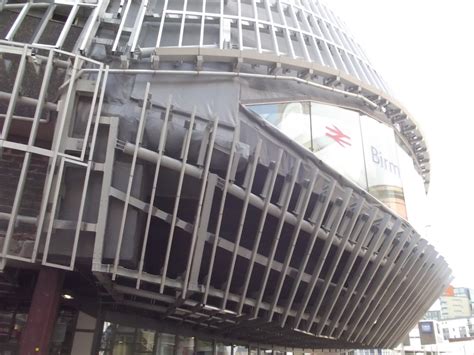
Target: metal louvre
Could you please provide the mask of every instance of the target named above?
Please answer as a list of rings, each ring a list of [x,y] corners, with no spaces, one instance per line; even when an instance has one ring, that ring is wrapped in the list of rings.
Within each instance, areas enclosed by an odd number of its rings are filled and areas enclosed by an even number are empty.
[[[6,46],[1,44],[0,52],[13,63],[17,61],[15,81],[12,91],[8,96],[8,107],[2,122],[2,131],[0,139],[0,150],[8,149],[24,156],[11,210],[2,214],[2,220],[7,220],[8,224],[2,245],[1,260],[1,268],[4,269],[7,259],[30,262],[35,262],[43,232],[46,233],[45,244],[40,246],[43,250],[43,264],[73,270],[80,230],[91,229],[91,226],[83,223],[85,192],[93,161],[95,138],[89,139],[96,136],[100,117],[93,112],[100,112],[101,100],[98,95],[99,86],[106,82],[101,80],[103,64],[54,49],[47,49],[37,54],[30,45]],[[71,220],[57,215],[57,205],[61,183],[66,165],[86,170],[82,185],[83,195],[81,205],[76,207],[78,215]],[[24,193],[29,174],[34,173],[36,165],[31,166],[33,156],[43,157],[48,160],[51,168],[45,175],[42,201],[36,216],[25,216],[19,214],[21,206],[25,199]],[[52,234],[55,229],[74,231],[74,235],[69,263],[57,264],[48,262],[48,253]],[[62,93],[62,105],[53,128],[56,135],[49,150],[41,147],[39,133],[42,127],[51,126],[51,113],[57,105],[50,102],[48,90],[57,90]],[[85,112],[87,119],[84,123],[84,134],[73,139],[65,134],[72,120],[73,113],[71,109],[78,100],[85,100],[89,105],[89,111]],[[19,221],[25,223],[36,230],[34,238],[22,241],[20,250],[14,254],[10,250],[11,242]],[[27,145],[11,137],[12,126],[19,121],[31,123],[27,132],[22,133],[28,137]],[[30,74],[32,70],[40,74],[35,78],[29,77],[29,85],[38,87],[38,98],[20,95],[20,88],[26,85],[25,71]],[[82,77],[78,72],[80,68],[87,65],[97,67],[100,71],[93,82]],[[56,75],[52,89],[52,74],[58,67],[70,68],[68,75],[61,76],[58,83]],[[14,110],[32,106],[34,114],[30,117],[16,115]],[[76,154],[68,154],[71,144],[76,149]],[[51,209],[47,208],[49,203],[52,203]],[[87,147],[89,157],[85,156]]]
[[[62,48],[67,44],[69,50],[83,55],[94,56],[104,60],[106,56],[112,56],[121,68],[141,68],[148,65],[155,70],[170,65],[180,68],[177,63],[192,62],[198,71],[202,71],[205,62],[231,64],[232,70],[238,72],[243,64],[267,66],[270,74],[280,74],[286,77],[295,76],[304,82],[316,84],[351,95],[358,94],[372,106],[386,115],[388,123],[394,126],[405,138],[412,151],[411,155],[418,163],[419,169],[428,187],[430,172],[429,155],[421,132],[408,112],[392,97],[384,81],[371,65],[362,50],[339,19],[321,3],[311,0],[290,1],[256,0],[203,0],[200,7],[190,1],[184,1],[180,7],[174,1],[160,0],[150,3],[146,0],[140,1],[97,0],[76,2],[60,1],[49,3],[4,3],[0,10],[9,19],[15,19],[11,24],[6,19],[4,27],[0,24],[0,33],[5,32],[4,39],[14,41],[18,37],[25,42],[53,48]],[[57,35],[52,38],[44,35],[52,22]],[[36,26],[32,23],[33,19],[40,19]]]
[[[157,1],[152,9],[147,1],[62,2],[54,3],[3,4],[3,10],[15,11],[16,17],[0,47],[1,76],[15,78],[0,93],[6,112],[1,114],[0,153],[11,152],[21,155],[22,163],[10,208],[0,213],[2,225],[0,264],[1,270],[12,260],[71,270],[88,265],[118,306],[149,311],[165,321],[184,323],[220,337],[299,348],[350,347],[389,347],[398,342],[450,280],[450,271],[442,257],[417,234],[408,223],[306,154],[281,145],[268,163],[261,156],[267,147],[264,126],[246,156],[237,148],[244,138],[239,124],[230,128],[217,114],[204,118],[197,114],[199,106],[188,112],[172,105],[172,96],[163,107],[154,103],[151,86],[160,74],[283,79],[358,98],[377,110],[383,107],[391,123],[410,124],[406,114],[384,100],[379,91],[360,86],[359,80],[385,91],[385,86],[359,48],[332,13],[315,1],[202,1],[202,8],[191,10],[192,1],[184,1],[183,9],[175,9],[171,1]],[[115,84],[111,75],[144,76],[143,96],[133,101],[136,129],[128,137],[120,134],[120,119],[105,113],[107,87]],[[25,189],[37,155],[48,162],[38,211],[26,215],[22,211]],[[14,42],[31,10],[39,7],[43,11],[30,45]],[[54,14],[66,16],[64,25],[53,45],[38,41]],[[60,49],[76,24],[80,28],[73,54]],[[112,60],[111,68],[100,61],[85,57],[102,45]],[[160,122],[161,130],[152,143],[144,133],[150,117]],[[187,25],[200,24],[197,48],[188,48]],[[206,40],[206,25],[218,27],[219,38],[213,50]],[[154,26],[153,47],[144,47],[142,30]],[[168,25],[180,29],[170,33],[176,47],[162,46]],[[15,230],[27,223],[31,237],[19,241]],[[204,70],[212,63],[232,63],[229,71]],[[422,148],[416,128],[403,131],[415,136],[412,147],[415,153]],[[250,73],[240,69],[258,64],[265,66],[267,74]],[[28,125],[26,144],[14,134],[25,121]],[[218,145],[218,135],[225,130],[229,146]],[[50,147],[39,143],[43,136],[53,137]],[[171,125],[185,133],[178,139],[173,134]],[[292,164],[289,171],[282,168],[283,157]],[[34,95],[24,91],[26,86],[38,87]],[[173,140],[179,149],[172,151],[167,146]],[[192,61],[193,71],[180,69]],[[255,39],[255,48],[249,44],[251,34]]]

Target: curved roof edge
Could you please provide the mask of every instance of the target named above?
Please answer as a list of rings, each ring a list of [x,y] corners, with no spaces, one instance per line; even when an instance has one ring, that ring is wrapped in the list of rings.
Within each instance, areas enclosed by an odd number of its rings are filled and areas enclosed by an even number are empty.
[[[157,48],[151,57],[153,61],[166,62],[195,62],[195,74],[209,75],[221,72],[221,68],[217,70],[203,70],[204,63],[226,63],[233,64],[227,75],[231,76],[252,77],[251,73],[243,71],[243,65],[262,65],[267,67],[267,75],[253,74],[257,77],[266,77],[281,80],[292,80],[334,92],[336,94],[358,98],[373,111],[377,111],[385,116],[385,123],[391,126],[401,134],[411,151],[411,155],[421,176],[424,181],[426,190],[428,190],[430,179],[430,161],[427,144],[418,125],[406,108],[398,101],[388,94],[367,83],[363,82],[344,72],[303,60],[248,50],[196,48]],[[156,69],[155,72],[159,73],[162,70]],[[162,72],[171,72],[166,69]],[[179,66],[175,71],[180,71]]]

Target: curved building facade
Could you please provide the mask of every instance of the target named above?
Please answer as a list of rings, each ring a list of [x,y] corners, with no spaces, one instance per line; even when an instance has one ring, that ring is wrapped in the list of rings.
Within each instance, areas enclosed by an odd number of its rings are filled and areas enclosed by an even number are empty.
[[[388,87],[341,22],[323,3],[313,0],[56,0],[49,2],[6,1],[0,4],[0,266],[3,270],[2,317],[12,314],[11,329],[3,335],[4,344],[19,344],[20,353],[35,346],[33,309],[42,299],[46,317],[61,311],[56,325],[66,323],[61,340],[48,344],[72,353],[223,353],[271,349],[386,348],[396,346],[451,281],[451,272],[443,258],[420,234],[424,228],[425,200],[430,178],[429,153],[419,128],[405,108],[391,96]],[[41,299],[40,287],[48,287],[56,297]],[[30,307],[28,321],[17,321],[18,315]],[[17,328],[23,331],[16,339],[12,332]],[[61,322],[68,313],[73,320]]]

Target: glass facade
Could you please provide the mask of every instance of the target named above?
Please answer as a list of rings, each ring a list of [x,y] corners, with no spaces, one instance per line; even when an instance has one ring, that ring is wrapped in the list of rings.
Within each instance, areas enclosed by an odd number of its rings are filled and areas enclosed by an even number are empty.
[[[146,354],[155,355],[217,355],[232,355],[232,345],[200,339],[195,337],[159,332],[155,330],[131,327],[108,322],[104,322],[99,348],[93,352],[102,355],[142,355]],[[233,354],[242,354],[249,355],[248,347],[234,345]]]
[[[425,227],[425,201],[426,195],[422,178],[417,171],[405,145],[392,128],[370,117],[353,110],[341,108],[336,106],[314,102],[295,102],[260,104],[248,106],[251,110],[276,127],[290,138],[311,151],[320,159],[344,176],[368,192],[390,208],[400,216],[410,221],[419,231],[423,231]]]
[[[19,345],[21,335],[25,328],[28,317],[28,307],[20,302],[16,305],[3,305],[0,308],[0,355],[12,355],[19,354]],[[70,354],[73,340],[76,317],[77,312],[71,308],[63,308],[59,311],[51,339],[49,354]]]

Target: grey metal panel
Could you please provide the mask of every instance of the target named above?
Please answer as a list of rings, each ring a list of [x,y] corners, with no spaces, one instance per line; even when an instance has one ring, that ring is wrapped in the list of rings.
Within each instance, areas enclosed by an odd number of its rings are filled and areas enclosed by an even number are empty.
[[[413,273],[411,280],[406,280],[407,285],[406,289],[399,288],[394,294],[393,298],[397,299],[398,294],[402,293],[402,296],[398,298],[398,302],[391,301],[389,304],[381,314],[378,319],[382,319],[381,324],[377,321],[377,328],[366,337],[369,342],[373,340],[377,337],[377,339],[383,339],[388,333],[393,334],[393,326],[390,326],[389,321],[391,316],[398,318],[399,314],[405,312],[413,303],[413,296],[417,293],[424,293],[421,291],[425,291],[426,280],[429,274],[435,275],[443,271],[443,264],[441,263],[437,265],[435,260],[433,258],[433,254],[427,255],[425,254],[426,259],[425,264]],[[407,317],[400,317],[401,320]]]
[[[333,243],[336,236],[336,232],[339,227],[352,194],[352,189],[346,189],[343,195],[337,210],[334,214],[334,220],[331,226],[328,237],[325,242],[324,246],[312,272],[312,279],[307,287],[301,303],[298,309],[296,317],[293,324],[295,328],[299,327],[303,315],[316,285],[316,282],[322,269],[323,265],[326,260],[330,248]]]
[[[232,172],[232,168],[234,165],[235,152],[239,131],[237,128],[234,133],[229,154],[227,166],[225,175],[221,201],[219,206],[218,215],[215,232],[216,236],[219,236],[222,224],[222,221],[224,210],[229,185],[235,178]],[[213,242],[209,266],[207,273],[205,289],[203,297],[203,304],[207,303],[207,297],[208,297],[211,278],[217,247],[218,242],[218,238],[216,237]]]
[[[392,225],[391,233],[387,237],[383,234],[384,230],[380,228],[376,239],[372,244],[356,272],[356,277],[349,281],[349,286],[343,301],[343,305],[338,309],[333,317],[327,335],[332,336],[336,327],[340,320],[342,315],[348,308],[353,310],[346,317],[350,318],[355,310],[356,306],[349,308],[351,297],[355,298],[355,305],[361,300],[366,288],[379,267],[381,262],[385,258],[388,251],[400,228],[401,222],[402,221],[398,220]],[[369,263],[369,256],[376,250],[378,250],[377,257],[371,266],[367,267]],[[359,285],[361,283],[358,296],[353,293]],[[364,273],[365,275],[365,279],[361,281]],[[340,329],[343,329],[342,325]],[[378,244],[380,240],[380,245]]]
[[[290,180],[285,181],[286,185],[286,190],[284,190],[284,195],[281,209],[281,213],[276,230],[275,237],[272,242],[270,251],[264,275],[262,280],[260,289],[257,300],[257,305],[254,311],[254,317],[258,317],[258,314],[260,309],[260,305],[262,301],[267,284],[270,273],[272,263],[274,258],[285,220],[285,215],[287,212],[293,192],[295,186],[298,173],[301,166],[301,162],[302,161],[298,160],[293,175]]]
[[[239,303],[238,314],[241,314],[244,303],[244,299],[246,298],[249,285],[252,274],[257,253],[268,213],[268,209],[270,205],[271,198],[274,191],[275,184],[278,173],[281,160],[283,154],[283,150],[281,148],[279,151],[277,160],[275,164],[273,164],[271,176],[267,176],[268,185],[264,192],[264,201],[265,201],[260,218],[260,220],[256,231],[256,235],[253,248],[252,253],[247,270],[243,289],[240,302]]]
[[[164,121],[161,134],[160,135],[158,147],[158,154],[155,165],[155,169],[153,177],[153,183],[149,201],[148,204],[148,208],[147,219],[144,234],[141,254],[139,264],[139,270],[137,279],[136,288],[138,289],[140,288],[141,276],[143,270],[146,247],[148,240],[150,226],[153,208],[153,202],[155,198],[156,194],[158,179],[160,171],[161,166],[161,162],[164,152],[164,148],[166,144],[168,123],[170,118],[171,104],[171,96],[165,110]]]
[[[323,287],[320,291],[320,296],[314,303],[312,307],[310,319],[306,327],[306,331],[310,331],[321,306],[328,292],[329,281],[332,280],[338,266],[341,260],[342,254],[344,250],[344,245],[349,242],[349,238],[351,238],[353,234],[356,238],[361,230],[356,227],[362,228],[362,223],[358,223],[361,220],[366,216],[368,221],[364,222],[364,230],[359,238],[360,242],[364,241],[371,226],[376,217],[376,212],[373,208],[370,212],[370,215],[360,215],[363,204],[363,200],[362,201],[357,203],[355,210],[351,219],[351,221],[342,238],[341,243],[331,261],[329,268],[325,277],[325,282]],[[357,242],[355,250],[360,250],[361,243]],[[345,265],[349,265],[349,261],[347,261]],[[353,253],[352,255],[357,255],[357,253]],[[324,323],[320,325],[323,327]],[[320,322],[324,322],[322,319]]]
[[[383,305],[385,300],[384,296],[390,297],[390,293],[387,294],[388,290],[388,284],[395,285],[391,281],[395,276],[399,281],[404,278],[409,271],[411,267],[402,268],[407,259],[410,264],[416,261],[418,257],[424,249],[427,243],[423,240],[417,245],[420,250],[412,251],[415,249],[417,238],[413,238],[413,239],[406,248],[402,250],[398,259],[397,263],[394,263],[399,254],[392,251],[393,258],[389,264],[393,268],[389,272],[385,272],[381,278],[381,282],[377,282],[376,286],[372,292],[370,301],[374,301],[375,304],[370,303],[366,298],[365,309],[370,306],[370,311],[366,314],[361,313],[359,316],[359,321],[353,324],[348,333],[348,338],[357,338],[371,326],[375,320],[378,314],[378,305]]]
[[[202,250],[204,246],[204,240],[207,228],[199,224],[203,223],[209,219],[203,218],[204,213],[210,213],[212,200],[210,196],[206,201],[207,203],[203,206],[204,195],[210,190],[214,190],[211,186],[207,185],[209,180],[209,173],[214,147],[215,140],[218,128],[218,118],[215,117],[211,128],[209,144],[201,143],[207,147],[207,152],[203,172],[201,178],[202,180],[200,193],[198,201],[198,206],[196,211],[196,215],[194,219],[194,227],[187,264],[182,297],[185,299],[192,265],[194,271],[194,275],[197,275],[201,261],[202,263]],[[196,252],[195,247],[196,249],[197,238],[199,242],[198,242],[197,246],[200,252]],[[194,276],[193,280],[197,280],[197,276]],[[193,265],[190,264],[194,259]]]
[[[295,247],[301,230],[301,226],[305,215],[307,212],[308,205],[312,194],[318,173],[317,171],[311,173],[312,176],[311,181],[305,181],[302,191],[300,191],[299,200],[300,204],[299,209],[294,212],[299,216],[292,233],[289,244],[289,247],[286,253],[282,271],[279,276],[276,288],[274,292],[272,304],[272,308],[267,317],[268,321],[272,321],[274,310],[278,302],[283,284],[286,278],[287,270],[292,259]]]
[[[222,301],[222,308],[226,310],[226,306],[229,292],[232,281],[233,274],[235,269],[235,264],[237,256],[237,247],[239,246],[245,221],[254,179],[256,174],[257,165],[258,165],[262,142],[263,141],[259,140],[255,148],[254,154],[251,159],[252,161],[247,168],[246,174],[246,178],[244,183],[245,195],[243,202],[243,206],[241,211],[239,223],[235,241],[235,245],[234,250],[232,254],[232,258],[227,278],[224,297]]]
[[[364,229],[357,241],[355,250],[350,256],[342,272],[342,279],[339,280],[337,289],[333,291],[333,293],[329,295],[334,301],[330,303],[330,305],[324,309],[321,319],[317,326],[315,334],[320,336],[332,311],[335,306],[344,285],[349,276],[349,274],[359,253],[360,249],[366,240],[370,230],[373,226],[373,223],[376,217],[376,210],[371,210],[369,219],[365,223]],[[378,226],[379,233],[376,239],[378,239],[385,229],[385,225],[386,226],[390,217],[386,214],[383,219]]]
[[[366,278],[361,282],[357,290],[358,294],[353,303],[347,306],[346,311],[348,314],[344,315],[340,322],[334,335],[337,337],[341,336],[350,320],[353,324],[352,329],[348,329],[349,331],[347,337],[357,329],[359,322],[361,322],[364,317],[370,316],[371,312],[369,309],[370,304],[375,298],[383,283],[390,274],[394,268],[393,263],[404,246],[405,242],[409,239],[410,230],[406,229],[399,238],[397,244],[393,245],[391,240],[389,246],[391,248],[389,256],[387,259],[386,270],[380,267],[380,262],[374,263]],[[366,296],[364,303],[360,304],[359,303],[364,295],[371,282],[374,289],[372,293]],[[416,237],[414,242],[413,239],[410,244],[410,251],[416,246]],[[393,237],[395,237],[399,230],[392,229]],[[380,253],[381,258],[385,258],[384,254]]]
[[[179,174],[179,178],[175,198],[173,210],[173,215],[172,220],[170,225],[170,229],[167,246],[160,287],[160,293],[163,293],[165,285],[165,281],[167,274],[167,270],[169,262],[170,254],[173,242],[179,205],[181,201],[181,194],[185,172],[185,168],[188,156],[191,139],[194,123],[196,110],[194,109],[193,113],[192,113],[185,139],[183,145],[181,153],[181,158],[183,163]],[[139,146],[137,143],[137,150]]]
[[[364,339],[372,340],[374,336],[383,330],[387,322],[389,314],[395,307],[399,306],[405,302],[407,298],[409,299],[410,292],[414,286],[412,284],[414,280],[421,281],[424,275],[432,266],[433,261],[431,258],[434,252],[432,248],[427,248],[417,259],[413,258],[405,265],[406,272],[400,272],[394,280],[394,282],[385,294],[380,303],[380,307],[372,316],[368,321],[368,324],[374,326],[367,327],[368,331],[361,334],[361,338],[365,335]],[[393,285],[398,284],[396,291]],[[418,278],[418,277],[421,272],[423,276]],[[375,333],[370,329],[375,328]]]
[[[315,219],[313,232],[311,233],[310,242],[307,247],[305,254],[298,269],[298,274],[293,284],[292,289],[288,298],[286,307],[285,311],[282,316],[281,321],[281,326],[285,325],[287,318],[300,284],[311,254],[315,245],[319,229],[320,229],[327,210],[333,194],[335,186],[335,181],[332,181],[327,187],[327,189],[324,194],[321,195],[324,200],[321,207],[317,207],[314,212],[317,213],[317,219]]]

